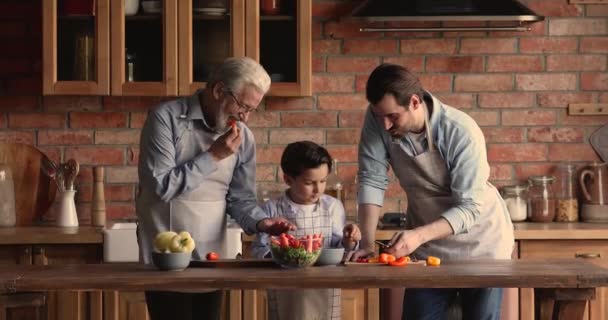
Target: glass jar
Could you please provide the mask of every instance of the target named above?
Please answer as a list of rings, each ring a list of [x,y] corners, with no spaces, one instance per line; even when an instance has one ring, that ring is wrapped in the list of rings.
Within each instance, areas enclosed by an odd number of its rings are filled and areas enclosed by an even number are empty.
[[[528,215],[527,211],[527,187],[522,185],[514,185],[512,186],[506,186],[502,188],[502,195],[507,207],[510,217],[513,222],[518,222],[525,221]]]
[[[325,193],[336,198],[344,204],[344,194],[345,196],[344,186],[341,180],[338,175],[337,165],[338,161],[336,159],[332,159],[332,166],[331,171],[327,179]]]
[[[530,176],[528,179],[530,185],[528,189],[528,209],[529,219],[534,222],[551,222],[554,220],[556,211],[555,199],[552,187],[555,177],[551,176]]]
[[[15,199],[14,188],[14,184],[12,176],[12,172],[9,166],[4,164],[0,164],[0,227],[12,227],[16,225]]]
[[[557,164],[555,169],[556,181],[556,188],[555,192],[556,204],[556,214],[555,221],[560,222],[574,222],[578,221],[579,212],[578,211],[578,200],[576,196],[577,185],[576,170],[576,166],[568,162]]]

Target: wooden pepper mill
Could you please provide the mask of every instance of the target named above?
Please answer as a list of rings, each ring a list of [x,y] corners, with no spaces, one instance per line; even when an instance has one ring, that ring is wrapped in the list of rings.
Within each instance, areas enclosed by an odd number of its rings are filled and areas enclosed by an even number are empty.
[[[93,186],[91,214],[92,216],[92,225],[97,226],[105,227],[106,221],[106,212],[104,190],[104,167],[93,167],[93,179],[94,183]]]

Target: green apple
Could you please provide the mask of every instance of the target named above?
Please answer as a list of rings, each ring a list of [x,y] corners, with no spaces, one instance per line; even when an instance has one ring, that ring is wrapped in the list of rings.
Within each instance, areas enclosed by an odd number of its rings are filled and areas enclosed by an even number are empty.
[[[172,231],[164,231],[166,232],[161,232],[157,234],[154,240],[154,248],[159,252],[165,252],[170,250],[171,241],[173,237],[177,235],[177,233]]]
[[[195,247],[195,243],[190,234],[186,231],[182,231],[171,239],[171,242],[169,248],[171,252],[178,253],[189,253],[193,251]]]

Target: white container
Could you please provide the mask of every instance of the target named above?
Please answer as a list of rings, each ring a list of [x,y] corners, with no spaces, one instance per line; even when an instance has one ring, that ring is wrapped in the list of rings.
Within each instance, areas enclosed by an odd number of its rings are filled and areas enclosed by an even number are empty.
[[[223,258],[229,259],[233,259],[237,257],[238,254],[242,255],[242,237],[243,231],[235,221],[234,223],[228,223],[225,235],[225,252]]]
[[[0,164],[0,227],[12,227],[16,225],[15,201],[14,188],[14,184],[11,172],[10,167],[6,165]]]
[[[126,16],[134,15],[137,14],[139,7],[139,0],[124,0],[124,11]]]
[[[57,226],[62,227],[78,227],[79,224],[75,205],[74,198],[76,191],[74,190],[66,190],[60,194],[60,200],[58,214],[56,221]]]
[[[110,228],[104,230],[104,262],[137,262],[139,259],[139,250],[136,233],[137,225],[136,223],[114,223]]]

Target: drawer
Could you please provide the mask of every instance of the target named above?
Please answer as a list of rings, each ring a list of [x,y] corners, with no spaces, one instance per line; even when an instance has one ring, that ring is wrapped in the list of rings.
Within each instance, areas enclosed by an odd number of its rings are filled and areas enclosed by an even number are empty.
[[[535,258],[574,258],[585,259],[608,269],[608,240],[526,240],[520,242],[520,259]]]

